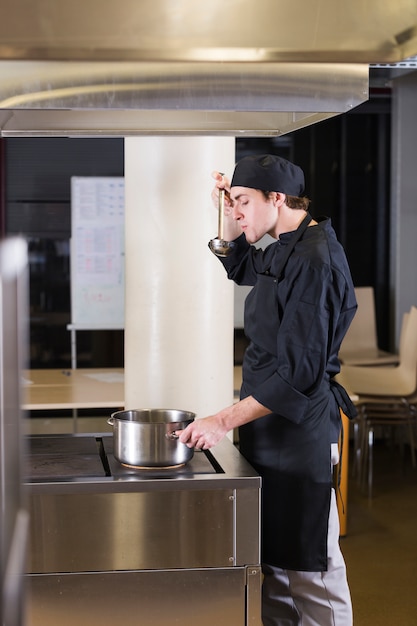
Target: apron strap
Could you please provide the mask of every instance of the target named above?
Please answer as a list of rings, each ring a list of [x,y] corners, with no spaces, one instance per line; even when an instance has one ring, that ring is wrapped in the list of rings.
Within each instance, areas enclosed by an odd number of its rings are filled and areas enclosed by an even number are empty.
[[[358,414],[357,408],[352,401],[344,387],[334,379],[330,379],[330,389],[334,396],[339,407],[347,417],[348,419],[352,420],[356,418]]]

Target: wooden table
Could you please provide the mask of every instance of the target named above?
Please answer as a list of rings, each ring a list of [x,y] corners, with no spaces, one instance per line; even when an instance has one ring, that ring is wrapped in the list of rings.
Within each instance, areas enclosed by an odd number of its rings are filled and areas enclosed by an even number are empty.
[[[30,410],[88,409],[93,408],[124,408],[124,368],[81,368],[60,370],[54,369],[41,369],[27,370],[23,372],[23,410]]]

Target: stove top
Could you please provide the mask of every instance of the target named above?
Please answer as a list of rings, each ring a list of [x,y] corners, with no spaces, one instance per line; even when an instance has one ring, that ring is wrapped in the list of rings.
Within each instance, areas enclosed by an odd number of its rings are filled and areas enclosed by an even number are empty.
[[[224,472],[210,451],[195,451],[192,459],[182,466],[162,468],[139,468],[122,465],[113,455],[113,436],[104,434],[99,436],[74,435],[48,436],[32,436],[28,438],[27,452],[25,456],[25,476],[26,482],[44,482],[69,481],[84,478],[143,480],[161,478],[165,479],[186,478],[192,478],[198,475],[215,475]]]
[[[61,480],[68,480],[86,477],[105,477],[105,472],[99,450],[99,445],[95,437],[61,436],[34,436],[28,438],[24,466],[25,477],[27,482],[37,482]]]

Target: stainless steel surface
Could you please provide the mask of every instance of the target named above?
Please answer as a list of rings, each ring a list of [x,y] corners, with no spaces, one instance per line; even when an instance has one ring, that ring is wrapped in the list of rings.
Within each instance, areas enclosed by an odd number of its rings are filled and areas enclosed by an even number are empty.
[[[2,626],[26,626],[27,608],[26,604],[27,598],[26,587],[27,589],[25,573],[27,565],[28,549],[29,525],[29,515],[27,510],[22,507],[17,512],[12,536],[8,545],[9,551],[7,566],[2,587],[1,607],[0,614]]]
[[[259,598],[261,579],[260,567],[253,566],[239,568],[125,572],[98,572],[94,574],[49,575],[29,576],[31,592],[29,598],[28,612],[30,616],[29,626],[54,626],[58,623],[67,626],[93,625],[112,626],[119,624],[126,626],[197,626],[212,626],[217,623],[221,626],[261,626]]]
[[[175,134],[236,136],[247,135],[279,135],[349,110],[368,99],[368,66],[363,64],[259,63],[192,62],[188,63],[110,62],[0,61],[0,129],[2,136],[118,136]]]
[[[28,517],[22,483],[23,442],[21,436],[22,422],[20,381],[22,370],[26,365],[27,320],[28,311],[27,300],[28,291],[27,272],[27,246],[23,240],[13,238],[0,244],[0,623],[9,626],[19,626],[23,623],[24,605],[24,593],[23,576],[25,563],[28,531]]]
[[[193,457],[194,449],[189,448],[175,437],[175,432],[186,428],[196,418],[193,412],[170,409],[139,409],[114,412],[107,422],[113,426],[114,448],[114,456],[121,463],[133,466],[153,467],[157,466],[177,466],[186,463]]]
[[[113,436],[74,436],[29,437],[30,451],[26,465],[27,483],[30,494],[31,544],[28,574],[30,626],[48,626],[65,616],[65,626],[77,626],[81,623],[99,623],[105,626],[121,620],[125,626],[144,624],[194,626],[197,613],[202,626],[216,622],[236,626],[261,626],[260,613],[260,478],[228,439],[211,451],[197,452],[188,464],[180,468],[154,468],[137,470],[121,466],[113,457]],[[102,463],[102,470],[87,470],[69,477],[66,467],[72,457],[89,458],[96,448]],[[49,474],[37,472],[42,463],[49,467]],[[59,465],[56,460],[60,455],[63,459]]]
[[[236,0],[232,3],[212,3],[201,10],[190,0],[182,0],[173,7],[170,0],[125,0],[122,6],[114,0],[74,0],[56,9],[55,0],[5,0],[0,9],[0,129],[2,136],[123,136],[149,134],[233,135],[270,136],[282,134],[349,110],[368,98],[368,63],[395,63],[417,53],[417,8],[414,0],[394,4],[389,0],[358,0],[348,3],[277,0]]]
[[[330,0],[311,1],[301,0],[235,0],[231,3],[214,1],[203,8],[192,0],[181,0],[174,5],[170,0],[125,0],[122,4],[114,0],[74,0],[57,6],[55,0],[3,0],[0,15],[0,56],[5,59],[15,58],[26,59],[105,60],[176,61],[267,62],[342,62],[367,63],[400,60],[416,53],[417,8],[414,0],[403,0],[400,4],[388,0],[352,0],[349,4]]]
[[[219,192],[218,217],[218,234],[217,238],[213,239],[209,242],[209,247],[212,252],[217,256],[221,257],[225,257],[230,255],[235,245],[234,242],[224,241],[224,203],[225,193],[224,189],[220,189]]]
[[[29,573],[44,573],[145,570],[181,568],[232,567],[235,561],[234,538],[234,517],[235,503],[233,490],[219,488],[211,490],[182,490],[173,482],[167,491],[105,494],[51,495],[46,494],[31,498],[31,550],[28,568]]]
[[[75,437],[30,437],[31,452],[26,464],[26,481],[29,486],[31,522],[31,543],[30,572],[84,571],[174,567],[230,567],[259,563],[259,513],[260,479],[229,440],[224,441],[212,451],[196,452],[192,460],[183,468],[154,468],[137,470],[123,467],[114,459],[111,434],[97,438],[79,435]],[[90,458],[91,469],[69,475],[69,468],[78,466],[77,457],[84,463]],[[95,445],[103,465],[98,469],[91,450]],[[62,460],[60,464],[55,461],[60,455]],[[40,469],[43,464],[50,471]],[[67,445],[67,439],[76,445]],[[48,443],[40,444],[44,438]]]

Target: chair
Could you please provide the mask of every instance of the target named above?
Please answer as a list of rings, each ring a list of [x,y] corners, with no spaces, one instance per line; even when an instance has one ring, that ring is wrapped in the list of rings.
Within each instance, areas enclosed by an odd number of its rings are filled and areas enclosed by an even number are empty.
[[[409,313],[404,314],[401,329],[399,352],[399,364],[395,366],[368,366],[342,365],[338,380],[351,394],[356,394],[359,414],[354,423],[354,454],[353,467],[358,470],[359,480],[362,484],[367,473],[368,494],[372,496],[373,476],[373,453],[374,433],[376,428],[395,430],[402,429],[407,436],[411,451],[412,465],[416,467],[415,443],[414,432],[416,422],[417,382],[417,308],[413,306]]]
[[[372,287],[356,287],[355,291],[358,307],[356,314],[343,340],[339,353],[340,361],[345,364],[354,365],[379,365],[394,364],[398,363],[398,355],[393,354],[382,350],[378,347],[376,324],[375,304],[374,291]]]

